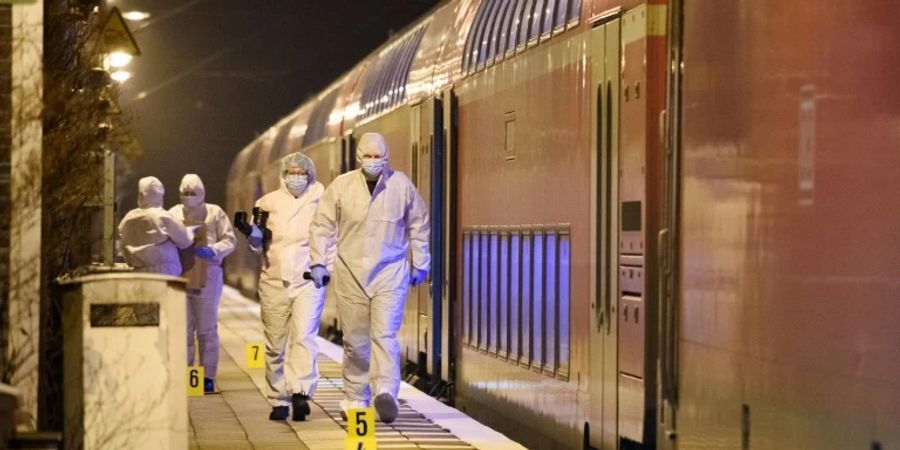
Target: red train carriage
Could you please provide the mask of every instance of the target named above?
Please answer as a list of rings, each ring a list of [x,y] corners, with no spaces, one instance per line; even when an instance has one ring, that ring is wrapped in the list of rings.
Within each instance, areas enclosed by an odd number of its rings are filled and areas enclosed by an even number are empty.
[[[576,0],[462,0],[443,2],[251,144],[235,158],[228,184],[228,212],[250,208],[256,198],[277,186],[276,160],[297,148],[314,158],[322,182],[354,168],[355,138],[370,130],[384,134],[392,151],[392,165],[410,176],[431,206],[434,261],[429,286],[410,290],[401,338],[410,376],[420,387],[444,395],[466,412],[532,448],[813,448],[890,448],[900,442],[900,313],[894,303],[900,296],[899,152],[893,151],[900,93],[886,87],[900,67],[892,54],[900,35],[892,26],[900,13],[886,1],[776,2]],[[256,260],[241,246],[227,266],[228,282],[254,295]],[[338,331],[332,298],[323,316],[323,329],[332,336]]]

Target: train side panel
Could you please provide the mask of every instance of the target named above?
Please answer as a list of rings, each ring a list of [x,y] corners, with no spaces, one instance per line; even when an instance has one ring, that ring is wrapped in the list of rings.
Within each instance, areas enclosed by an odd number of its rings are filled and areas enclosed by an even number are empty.
[[[814,3],[796,0],[776,2],[684,2],[683,142],[683,196],[680,311],[678,440],[680,448],[895,448],[900,446],[900,307],[900,168],[900,91],[894,86],[900,75],[898,58],[900,10],[891,1],[837,1]]]

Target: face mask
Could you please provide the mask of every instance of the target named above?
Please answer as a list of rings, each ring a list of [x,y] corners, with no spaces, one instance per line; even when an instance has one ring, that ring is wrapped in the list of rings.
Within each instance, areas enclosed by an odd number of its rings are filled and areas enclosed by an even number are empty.
[[[367,158],[362,160],[362,169],[365,174],[371,177],[376,177],[380,175],[383,171],[386,161],[381,158]]]
[[[200,196],[196,195],[182,195],[181,198],[182,204],[187,207],[195,207],[200,206],[203,202]]]
[[[284,182],[286,186],[291,192],[296,194],[301,193],[305,191],[308,184],[308,175],[285,175]]]

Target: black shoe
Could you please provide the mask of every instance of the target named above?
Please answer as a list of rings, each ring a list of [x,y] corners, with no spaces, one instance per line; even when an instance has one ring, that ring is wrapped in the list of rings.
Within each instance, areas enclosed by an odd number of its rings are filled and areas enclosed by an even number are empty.
[[[272,410],[269,416],[269,420],[277,421],[286,420],[289,414],[289,406],[277,406],[272,408]]]
[[[312,412],[308,403],[309,397],[305,395],[301,394],[292,394],[292,421],[305,421],[306,416]]]
[[[382,393],[375,397],[374,402],[374,406],[380,420],[384,423],[391,423],[398,417],[398,407],[397,402],[391,394],[387,393]]]
[[[215,393],[215,383],[213,379],[208,378],[204,378],[204,393],[207,394]]]

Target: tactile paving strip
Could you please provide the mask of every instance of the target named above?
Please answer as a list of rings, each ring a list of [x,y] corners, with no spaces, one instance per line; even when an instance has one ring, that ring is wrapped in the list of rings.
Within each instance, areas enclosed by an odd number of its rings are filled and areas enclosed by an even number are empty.
[[[444,449],[473,449],[476,448],[458,438],[449,431],[436,424],[407,405],[401,397],[398,417],[392,424],[385,424],[380,422],[376,424],[376,438],[378,448],[398,450],[407,449],[431,449],[435,450]],[[348,423],[340,417],[340,401],[345,397],[342,388],[343,384],[340,365],[326,355],[320,354],[318,358],[320,373],[320,380],[313,401],[317,404],[334,420],[340,424],[345,431]]]

